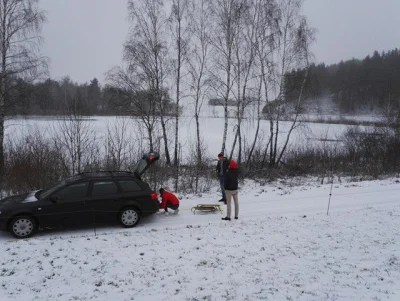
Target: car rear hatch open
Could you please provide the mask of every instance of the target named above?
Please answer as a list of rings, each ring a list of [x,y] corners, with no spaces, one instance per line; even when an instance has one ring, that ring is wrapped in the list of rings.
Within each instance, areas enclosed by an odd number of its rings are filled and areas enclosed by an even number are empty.
[[[134,171],[134,173],[138,178],[142,178],[141,177],[150,166],[150,165],[159,160],[160,156],[159,154],[155,152],[150,152],[152,153],[144,154],[142,158],[139,162],[138,162]]]

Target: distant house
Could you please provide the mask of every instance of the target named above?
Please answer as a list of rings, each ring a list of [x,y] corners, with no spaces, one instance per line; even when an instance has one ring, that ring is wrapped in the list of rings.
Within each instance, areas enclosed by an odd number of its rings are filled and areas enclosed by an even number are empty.
[[[212,98],[214,99],[210,99],[208,103],[211,106],[224,106],[225,104],[225,100],[220,98]],[[237,102],[235,100],[229,99],[228,102],[228,106],[237,106]]]

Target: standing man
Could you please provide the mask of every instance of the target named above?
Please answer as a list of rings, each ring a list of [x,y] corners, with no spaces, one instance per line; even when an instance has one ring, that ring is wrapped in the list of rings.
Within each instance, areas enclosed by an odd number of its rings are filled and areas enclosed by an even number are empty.
[[[226,203],[226,198],[224,186],[224,179],[226,172],[228,168],[229,163],[226,157],[225,158],[223,152],[222,152],[218,154],[218,160],[216,168],[217,176],[219,177],[220,185],[222,193],[222,199],[219,200],[219,202],[223,202]]]
[[[166,214],[168,214],[168,208],[169,208],[175,211],[174,212],[176,215],[179,211],[179,199],[172,193],[168,191],[163,188],[160,188],[159,191],[161,198],[162,196],[162,201],[159,208],[162,209],[164,209]]]
[[[238,219],[239,208],[238,199],[238,176],[239,172],[237,168],[237,165],[235,161],[231,160],[229,164],[229,168],[227,172],[226,171],[224,186],[227,199],[227,215],[224,219],[223,217],[222,220],[229,221],[231,220],[231,202],[232,198],[233,198],[235,205],[235,219]]]

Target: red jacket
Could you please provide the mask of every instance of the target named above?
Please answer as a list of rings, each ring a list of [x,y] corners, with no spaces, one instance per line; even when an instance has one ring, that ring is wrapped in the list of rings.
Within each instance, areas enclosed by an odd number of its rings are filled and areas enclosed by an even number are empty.
[[[173,205],[179,205],[179,201],[177,197],[172,193],[165,190],[164,190],[162,194],[162,201],[160,205],[160,209],[165,209],[167,203],[169,202]]]

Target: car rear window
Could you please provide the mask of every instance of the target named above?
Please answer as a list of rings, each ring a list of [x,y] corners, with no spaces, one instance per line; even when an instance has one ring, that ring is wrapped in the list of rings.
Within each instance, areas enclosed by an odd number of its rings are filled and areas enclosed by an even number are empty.
[[[126,192],[141,191],[142,189],[138,183],[133,180],[120,180],[122,181],[118,181],[123,191]]]
[[[93,183],[93,187],[92,196],[96,196],[109,195],[118,193],[118,189],[116,185],[113,181],[97,181]]]

